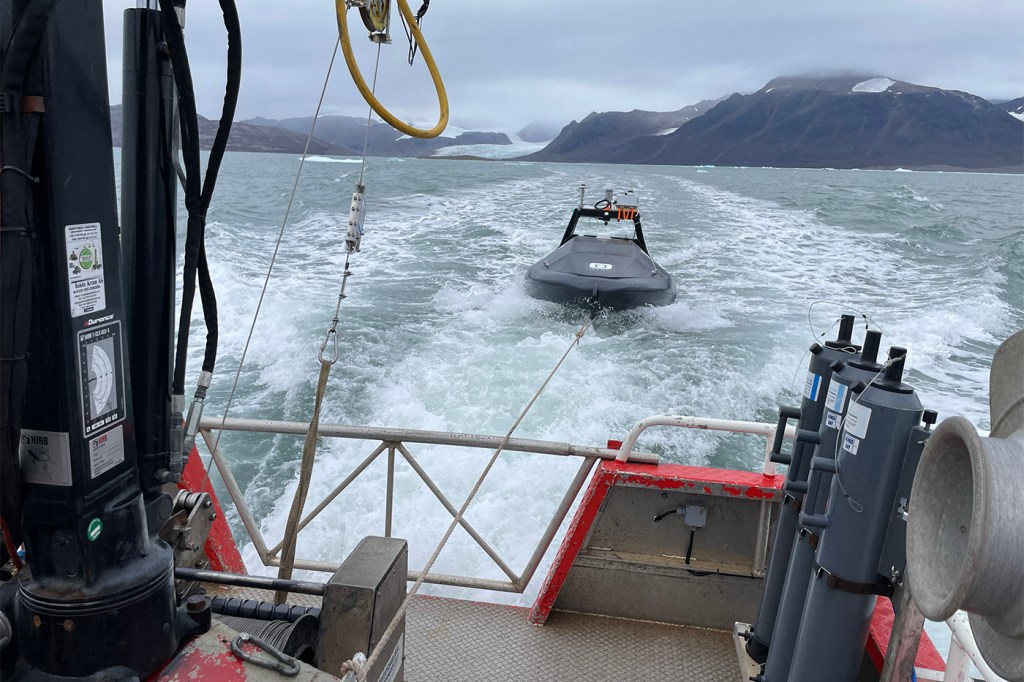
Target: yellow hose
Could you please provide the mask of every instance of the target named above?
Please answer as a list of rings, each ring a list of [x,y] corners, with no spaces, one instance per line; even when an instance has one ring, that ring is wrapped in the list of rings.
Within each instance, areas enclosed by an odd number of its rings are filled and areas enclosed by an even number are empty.
[[[438,123],[432,129],[422,129],[414,127],[396,118],[374,95],[362,76],[352,50],[348,34],[346,15],[348,10],[345,0],[336,0],[336,8],[341,46],[348,67],[357,88],[370,106],[382,119],[398,130],[410,136],[420,138],[433,138],[441,134],[447,125],[449,114],[448,101],[443,82],[429,48],[422,35],[406,0],[397,0],[397,4],[405,19],[421,52],[436,89],[440,111]]]

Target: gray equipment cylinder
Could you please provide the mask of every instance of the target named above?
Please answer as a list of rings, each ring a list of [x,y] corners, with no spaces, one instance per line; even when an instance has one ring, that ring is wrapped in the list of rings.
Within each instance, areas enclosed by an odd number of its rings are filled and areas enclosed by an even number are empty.
[[[923,425],[914,428],[910,437],[892,508],[890,514],[888,530],[879,560],[878,573],[882,576],[892,576],[892,580],[898,587],[902,586],[906,568],[907,523],[909,516],[909,502],[914,479],[925,446],[932,433],[931,429],[937,419],[937,413],[933,410],[925,409],[922,416]]]
[[[1024,332],[1018,332],[999,348],[993,361],[990,383],[991,434],[984,439],[965,418],[946,418],[936,429],[924,451],[914,482],[908,526],[907,559],[912,594],[922,613],[932,620],[944,620],[960,609],[968,610],[971,629],[981,655],[997,675],[1016,681],[1024,679],[1024,534],[1020,527],[1024,514],[1024,367]]]
[[[878,576],[878,564],[889,525],[889,519],[912,430],[920,423],[923,409],[912,388],[901,381],[905,354],[889,362],[880,381],[850,389],[857,395],[848,407],[839,440],[840,449],[835,462],[814,460],[812,470],[820,464],[835,471],[824,519],[814,521],[823,527],[817,553],[818,568],[811,581],[791,666],[789,682],[814,682],[826,679],[844,682],[856,681],[864,653],[876,595],[887,594],[887,576]]]
[[[774,626],[773,644],[768,655],[763,680],[780,681],[787,680],[813,569],[819,529],[800,527],[796,533],[787,564],[785,577]],[[833,362],[828,370],[831,375],[825,393],[823,416],[819,426],[820,443],[814,450],[814,458],[835,458],[840,425],[846,414],[852,387],[860,383],[869,384],[885,368],[876,361],[881,335],[877,330],[868,330],[860,356]],[[809,473],[808,491],[804,500],[799,523],[803,526],[805,518],[820,519],[825,511],[832,475],[820,470]]]
[[[765,662],[770,648],[790,557],[796,534],[798,518],[807,488],[809,466],[815,443],[799,436],[790,456],[781,455],[777,445],[772,454],[772,460],[789,466],[783,488],[785,492],[760,605],[746,644],[747,653],[757,662]],[[855,319],[852,315],[842,315],[836,340],[826,342],[824,346],[815,343],[809,350],[811,356],[799,413],[798,432],[817,433],[821,420],[832,374],[831,365],[838,361],[856,359],[859,348],[851,342]],[[780,434],[785,428],[785,408],[780,413]]]

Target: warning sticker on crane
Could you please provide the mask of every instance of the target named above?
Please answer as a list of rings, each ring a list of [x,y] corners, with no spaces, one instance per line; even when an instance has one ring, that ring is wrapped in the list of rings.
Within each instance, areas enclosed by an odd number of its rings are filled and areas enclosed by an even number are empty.
[[[65,229],[66,248],[71,312],[73,317],[96,313],[106,308],[104,269],[104,260],[102,252],[102,238],[100,222],[87,224],[67,225]]]

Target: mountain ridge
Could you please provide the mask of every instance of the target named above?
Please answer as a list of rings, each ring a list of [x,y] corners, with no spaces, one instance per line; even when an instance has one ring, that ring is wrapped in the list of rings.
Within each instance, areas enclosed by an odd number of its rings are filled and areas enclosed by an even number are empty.
[[[702,101],[667,113],[645,110],[594,112],[560,127],[539,120],[521,129],[514,142],[503,132],[465,130],[449,125],[449,134],[426,140],[403,135],[385,123],[358,117],[329,115],[318,118],[309,153],[356,156],[365,147],[369,156],[432,157],[446,147],[465,146],[467,151],[452,150],[452,154],[535,161],[788,167],[944,169],[1024,172],[1024,97],[996,104],[970,93],[905,82],[869,72],[822,75],[795,75],[775,77],[755,92]],[[312,117],[273,119],[257,117],[234,123],[228,149],[234,151],[302,153],[312,124]],[[210,148],[218,123],[199,116],[201,147]],[[120,145],[120,106],[111,106],[115,145]],[[537,147],[553,135],[545,147],[521,156],[516,155]]]
[[[581,124],[570,124],[549,146],[525,159],[557,161],[590,161],[671,165],[706,165],[784,167],[953,169],[1024,172],[1024,124],[1001,107],[969,93],[915,84],[873,74],[850,74],[835,76],[786,76],[773,79],[758,91],[747,95],[735,94],[719,100],[700,116],[695,116],[666,134],[649,134],[649,121],[639,115],[632,130],[646,133],[623,137],[630,113],[603,114],[605,121],[616,121],[618,141],[588,139],[580,134]],[[598,152],[584,155],[576,151],[582,145]]]

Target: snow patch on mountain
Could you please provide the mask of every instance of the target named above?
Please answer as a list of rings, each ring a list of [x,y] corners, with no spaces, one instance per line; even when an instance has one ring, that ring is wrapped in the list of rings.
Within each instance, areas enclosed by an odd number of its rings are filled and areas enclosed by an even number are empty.
[[[872,78],[858,83],[851,88],[851,92],[877,93],[886,92],[892,85],[896,82],[888,78]]]

